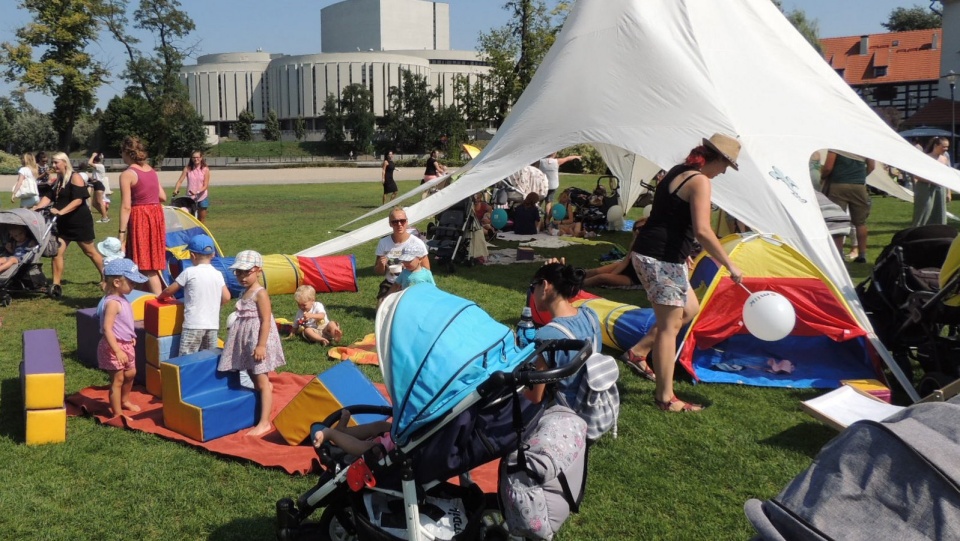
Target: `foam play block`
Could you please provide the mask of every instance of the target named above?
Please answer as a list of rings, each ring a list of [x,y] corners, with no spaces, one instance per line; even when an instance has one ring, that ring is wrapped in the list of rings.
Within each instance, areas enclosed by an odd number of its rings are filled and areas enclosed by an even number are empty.
[[[144,376],[145,386],[148,393],[158,398],[162,398],[162,382],[161,369],[148,364],[144,365]]]
[[[145,367],[146,365],[146,333],[142,321],[134,321],[136,338],[135,351],[135,364],[137,372],[134,379],[134,385],[146,385]]]
[[[142,321],[145,317],[145,308],[146,302],[155,299],[157,295],[139,290],[134,290],[125,296],[131,306],[133,313],[134,321]]]
[[[240,386],[238,372],[217,372],[221,349],[213,349],[170,359],[161,363],[161,382],[163,398],[163,416],[166,427],[188,437],[201,441],[207,441],[254,426],[259,409],[258,393]]]
[[[887,403],[891,403],[891,392],[889,388],[881,382],[875,379],[860,379],[856,380],[841,380],[841,384],[851,386],[858,390],[871,395]]]
[[[162,362],[179,355],[180,339],[180,334],[164,336],[156,336],[147,331],[145,332],[145,351],[146,363],[158,368],[160,367]]]
[[[97,347],[100,339],[99,318],[96,308],[86,308],[84,309],[78,309],[75,314],[76,326],[77,355],[78,359],[83,365],[92,368],[98,367],[97,356]]]
[[[25,444],[30,445],[35,445],[49,443],[56,443],[65,441],[66,435],[66,408],[59,408],[25,411]]]
[[[387,400],[372,383],[352,362],[346,361],[337,364],[310,380],[304,387],[277,415],[273,421],[275,427],[290,445],[299,445],[308,438],[311,424],[322,420],[334,412],[349,406],[360,405],[389,406]],[[364,414],[351,417],[350,426],[384,420],[385,416]]]
[[[62,408],[64,404],[65,376],[57,333],[52,329],[39,329],[23,332],[23,360],[20,366],[21,381],[25,409],[29,410],[58,408]]]
[[[183,306],[182,302],[176,301],[159,303],[155,298],[144,302],[144,325],[148,333],[152,334],[159,337],[168,336],[181,333],[183,320]]]

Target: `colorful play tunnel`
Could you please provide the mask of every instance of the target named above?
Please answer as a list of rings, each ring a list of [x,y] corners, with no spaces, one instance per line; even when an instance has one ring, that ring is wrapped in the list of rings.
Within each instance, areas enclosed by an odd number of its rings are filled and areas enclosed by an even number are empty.
[[[623,351],[635,344],[655,326],[655,317],[652,309],[620,303],[596,296],[585,291],[582,291],[570,301],[576,307],[585,306],[591,309],[597,314],[601,324],[602,339],[605,346]],[[534,322],[539,326],[549,323],[551,318],[549,312],[537,311],[531,296],[527,301],[532,310]]]
[[[306,257],[274,254],[263,256],[264,262],[263,271],[260,276],[260,281],[270,294],[292,294],[300,285],[311,285],[320,293],[343,292],[357,292],[356,261],[353,255]],[[167,271],[163,277],[168,284],[186,268],[190,266],[190,254],[186,247],[193,236],[201,234],[209,235],[213,239],[216,252],[212,265],[220,271],[233,297],[238,297],[243,290],[229,267],[234,261],[234,257],[225,257],[210,230],[190,214],[174,207],[165,207],[167,259]]]

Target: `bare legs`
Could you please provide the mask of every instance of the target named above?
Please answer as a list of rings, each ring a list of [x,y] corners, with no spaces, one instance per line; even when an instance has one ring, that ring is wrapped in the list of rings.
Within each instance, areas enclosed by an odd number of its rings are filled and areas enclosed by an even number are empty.
[[[676,339],[685,321],[691,320],[699,312],[699,303],[692,290],[688,288],[686,305],[682,307],[654,304],[653,307],[656,318],[656,331],[652,349],[654,354],[653,367],[657,375],[654,399],[660,403],[671,403],[674,399],[673,379],[676,353]],[[678,402],[678,409],[685,405],[681,402]]]
[[[138,412],[142,410],[130,401],[130,394],[134,381],[136,370],[133,369],[129,370],[122,370],[110,371],[111,377],[111,384],[109,392],[109,398],[111,413],[114,416],[121,415],[124,409],[134,412]]]
[[[60,240],[59,248],[57,253],[52,260],[53,278],[53,284],[57,285],[61,284],[64,268],[64,254],[71,241]],[[94,265],[99,275],[99,281],[103,282],[103,262],[102,257],[96,249],[93,242],[85,242],[77,241],[77,244]]]
[[[272,410],[273,391],[272,384],[269,380],[268,374],[250,374],[254,384],[255,389],[260,395],[261,408],[259,421],[246,435],[255,437],[264,435],[272,430],[272,424],[270,418]]]

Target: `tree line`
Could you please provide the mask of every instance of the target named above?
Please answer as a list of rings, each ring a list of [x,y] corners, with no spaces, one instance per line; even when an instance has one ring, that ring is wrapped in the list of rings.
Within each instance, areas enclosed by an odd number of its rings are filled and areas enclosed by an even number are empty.
[[[124,0],[21,0],[21,7],[31,14],[31,22],[16,30],[17,42],[0,44],[0,60],[5,80],[18,82],[21,88],[8,98],[0,97],[0,144],[13,152],[55,148],[67,151],[83,148],[111,153],[126,135],[137,135],[146,141],[154,161],[169,155],[181,156],[205,145],[204,121],[191,105],[179,75],[184,62],[198,47],[189,37],[196,27],[178,0],[139,0],[134,9]],[[430,90],[426,77],[403,71],[400,83],[389,90],[385,115],[380,119],[373,115],[371,91],[360,84],[348,85],[338,96],[327,95],[319,120],[330,147],[344,153],[366,154],[385,151],[424,152],[437,147],[453,153],[467,138],[468,128],[500,126],[536,71],[564,23],[571,2],[555,1],[550,9],[545,0],[506,0],[501,7],[511,15],[506,25],[480,34],[478,50],[491,69],[472,80],[460,76],[454,80],[454,105],[440,106],[439,90]],[[111,99],[105,110],[92,111],[96,90],[107,81],[109,69],[86,51],[104,33],[119,41],[126,53],[125,68],[120,75],[127,85],[122,94]],[[883,26],[892,32],[940,27],[940,10],[916,6],[892,10]],[[814,47],[820,50],[817,22],[798,9],[784,14]],[[23,93],[28,89],[54,96],[54,110],[47,116],[28,104]],[[254,117],[250,111],[244,111],[232,129],[240,140],[251,140]],[[269,140],[279,140],[282,134],[276,112],[268,111],[263,136]],[[301,140],[307,135],[305,119],[293,120],[293,133]],[[782,12],[781,0],[772,0]],[[142,46],[145,41],[154,44],[150,49]]]

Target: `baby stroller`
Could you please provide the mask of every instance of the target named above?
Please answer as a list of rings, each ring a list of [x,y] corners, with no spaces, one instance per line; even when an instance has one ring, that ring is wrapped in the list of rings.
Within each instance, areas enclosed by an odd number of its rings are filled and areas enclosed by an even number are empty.
[[[918,362],[923,372],[917,389],[920,396],[925,396],[960,376],[960,340],[957,336],[956,327],[960,322],[960,309],[942,301],[956,295],[958,280],[956,270],[943,268],[949,251],[957,236],[956,229],[943,225],[929,225],[905,229],[895,234],[888,246],[883,249],[868,278],[856,286],[857,294],[879,338],[890,351],[908,377],[912,377],[914,361]]]
[[[54,257],[58,250],[58,240],[54,233],[55,218],[46,213],[50,220],[44,220],[45,214],[27,209],[20,208],[0,211],[0,247],[12,241],[9,231],[10,226],[20,226],[26,229],[28,238],[36,244],[12,267],[0,274],[0,306],[9,306],[12,301],[11,293],[45,293],[58,298],[61,294],[60,288],[48,287],[47,279],[43,273],[41,257]]]
[[[594,195],[587,191],[576,187],[567,188],[570,197],[570,201],[576,208],[574,216],[574,220],[581,223],[584,231],[596,233],[607,229],[607,217],[606,210],[603,209],[603,197]]]
[[[393,418],[389,435],[397,447],[386,453],[380,445],[358,457],[345,456],[325,443],[318,452],[325,471],[315,486],[299,497],[296,503],[289,499],[277,501],[278,539],[296,539],[309,532],[323,539],[395,540],[401,539],[507,539],[498,517],[497,499],[486,495],[464,475],[474,468],[514,452],[541,417],[546,404],[531,404],[519,394],[524,385],[559,381],[580,369],[591,351],[588,342],[568,340],[517,348],[513,332],[487,315],[471,301],[453,296],[429,285],[417,285],[387,297],[376,314],[376,336],[384,382],[393,405],[385,414]],[[542,352],[548,357],[557,350],[580,350],[575,361],[557,370],[535,371],[531,366]],[[325,506],[319,522],[306,522],[310,514]],[[349,406],[349,412],[377,413],[369,409]],[[328,426],[341,414],[336,411],[323,423]],[[461,475],[460,487],[445,480]],[[448,526],[447,536],[436,530]]]
[[[196,218],[198,217],[198,205],[195,196],[179,196],[172,199],[170,206],[180,209]]]
[[[454,272],[457,265],[469,264],[470,260],[469,255],[470,233],[483,227],[477,220],[473,208],[472,198],[468,198],[438,214],[436,223],[428,226],[428,237],[427,246],[429,251],[434,254],[436,263],[445,266],[449,272]]]

